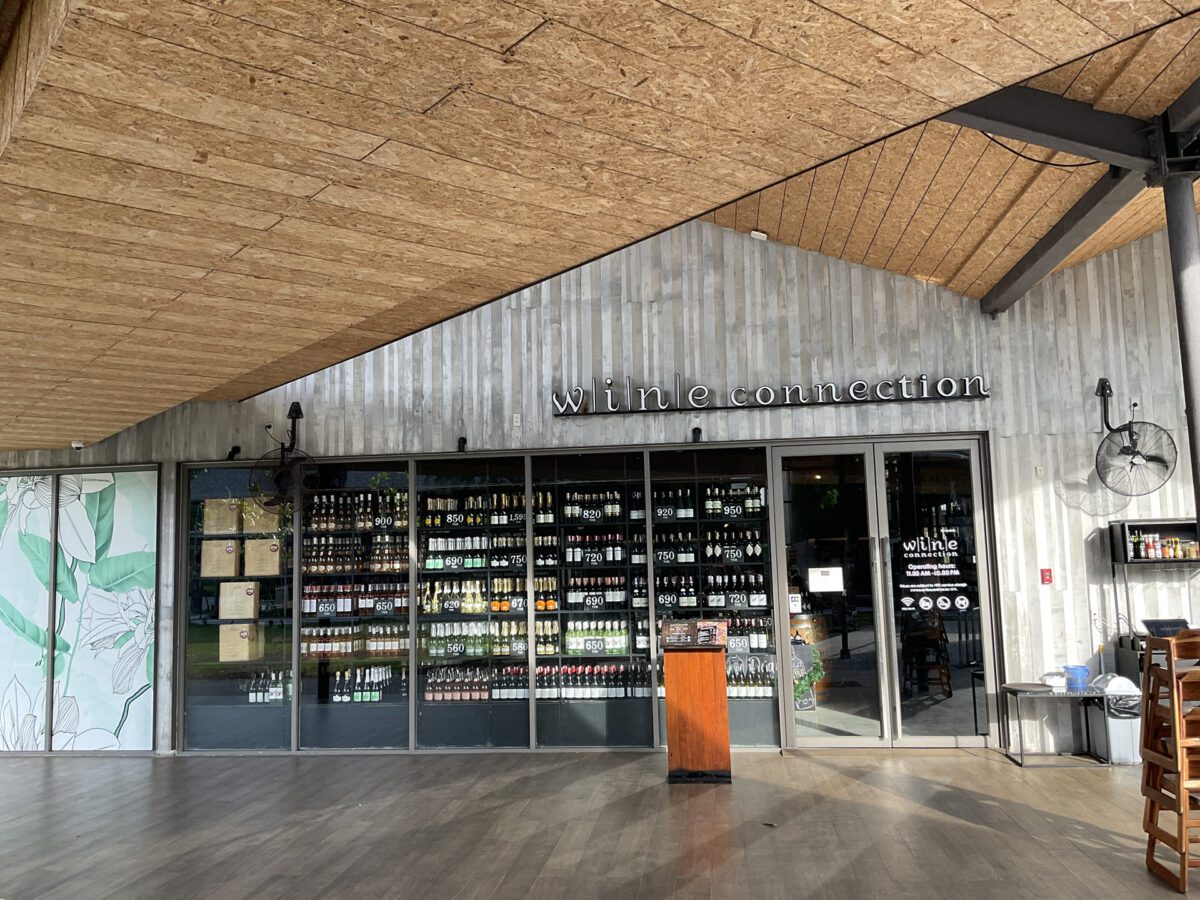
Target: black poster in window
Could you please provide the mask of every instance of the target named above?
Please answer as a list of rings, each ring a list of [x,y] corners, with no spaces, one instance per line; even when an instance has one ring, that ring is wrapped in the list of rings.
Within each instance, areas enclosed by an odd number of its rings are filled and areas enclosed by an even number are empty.
[[[898,611],[931,612],[964,612],[978,607],[977,571],[971,536],[965,527],[941,526],[933,529],[924,529],[921,535],[906,535],[893,540],[893,596]]]

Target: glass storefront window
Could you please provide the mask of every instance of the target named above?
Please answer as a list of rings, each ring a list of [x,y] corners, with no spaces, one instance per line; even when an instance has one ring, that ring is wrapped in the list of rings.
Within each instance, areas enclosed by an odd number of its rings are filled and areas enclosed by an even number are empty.
[[[189,470],[185,572],[187,596],[186,666],[184,692],[184,742],[187,749],[286,749],[291,748],[293,547],[292,504],[273,505],[252,488],[250,467],[208,467]]]
[[[418,462],[417,471],[418,586],[416,599],[418,628],[417,745],[423,747],[527,747],[529,743],[529,704],[525,468],[524,457],[484,460],[472,458]]]
[[[532,484],[536,675],[538,746],[651,746],[653,735],[643,457],[638,453],[534,457]]]
[[[383,468],[333,464],[322,464],[304,496],[300,604],[300,747],[305,748],[407,748],[409,744],[409,500],[407,463]]]
[[[651,453],[651,494],[647,508],[653,522],[654,589],[657,619],[686,618],[719,618],[728,621],[727,677],[731,743],[743,746],[779,745],[777,675],[765,455],[762,449],[707,449]],[[661,653],[658,668],[661,697]]]

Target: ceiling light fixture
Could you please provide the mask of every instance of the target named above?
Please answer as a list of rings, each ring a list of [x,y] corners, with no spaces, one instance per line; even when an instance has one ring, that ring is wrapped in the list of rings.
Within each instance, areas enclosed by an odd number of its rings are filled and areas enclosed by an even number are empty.
[[[767,240],[768,236],[766,233],[758,230],[752,230],[750,233],[750,237],[757,240]]]

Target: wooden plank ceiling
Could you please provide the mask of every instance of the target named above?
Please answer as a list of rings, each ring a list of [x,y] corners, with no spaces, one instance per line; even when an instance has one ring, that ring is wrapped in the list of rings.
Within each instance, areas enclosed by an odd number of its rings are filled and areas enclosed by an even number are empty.
[[[760,230],[774,240],[943,285],[968,296],[982,297],[1105,171],[1105,166],[1015,141],[994,142],[980,132],[933,120],[839,158],[719,208],[703,218],[743,231]],[[1096,108],[1146,118],[1159,114],[1185,89],[1200,77],[1200,17],[1187,17],[1028,80],[1028,85],[1085,102]],[[1165,226],[1161,190],[1146,190],[1061,265],[1073,265]],[[1024,160],[1018,153],[1044,162]]]
[[[0,379],[0,449],[49,447],[99,439],[187,399],[238,399],[322,368],[563,270],[829,160],[838,160],[718,212],[716,220],[876,265],[940,280],[978,294],[1096,174],[1041,169],[944,124],[917,125],[954,106],[1052,69],[1192,12],[1200,0],[885,0],[564,0],[81,0],[76,0],[0,158]],[[1134,57],[1100,92],[1121,82],[1121,111],[1155,111],[1190,66],[1194,26],[1187,21],[1154,31],[1109,53]],[[1110,72],[1096,55],[1062,89]],[[1139,65],[1140,58],[1162,60],[1148,83]]]

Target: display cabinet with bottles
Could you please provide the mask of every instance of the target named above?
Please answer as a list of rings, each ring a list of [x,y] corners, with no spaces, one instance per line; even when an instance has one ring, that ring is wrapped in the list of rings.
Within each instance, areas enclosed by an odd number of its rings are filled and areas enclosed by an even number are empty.
[[[419,678],[413,685],[417,693],[417,745],[423,747],[527,747],[529,742],[529,701],[525,470],[524,458],[443,460],[418,463],[415,507],[418,563],[416,604]]]
[[[643,465],[642,453],[539,457],[532,459],[532,512],[533,518],[535,691],[538,746],[649,746],[653,743],[652,680]]]
[[[300,747],[305,748],[407,748],[409,744],[409,497],[407,464],[371,468],[332,463],[320,465],[305,492],[302,514],[299,650],[300,670]]]
[[[778,745],[777,659],[770,573],[769,518],[766,484],[766,458],[763,450],[709,449],[651,453],[651,492],[648,509],[652,522],[656,618],[715,618],[728,620],[727,680],[732,744],[749,746]],[[662,696],[661,663],[658,670],[658,694]]]
[[[291,745],[293,678],[293,630],[292,505],[251,490],[251,470],[246,467],[213,466],[188,470],[188,497],[183,516],[186,526],[183,566],[186,580],[186,670],[182,701],[184,745],[189,749],[288,749]]]

